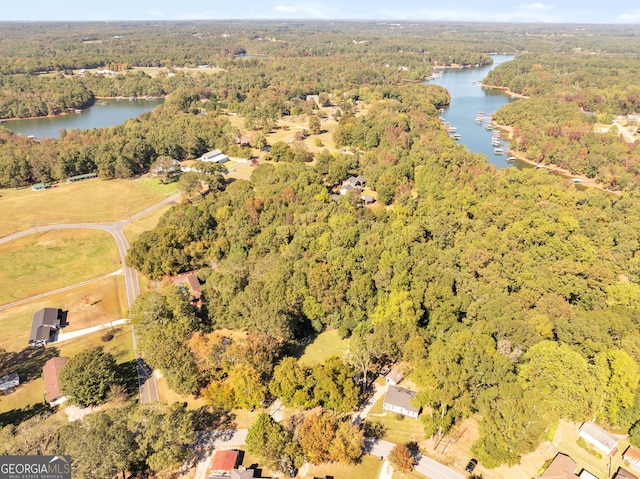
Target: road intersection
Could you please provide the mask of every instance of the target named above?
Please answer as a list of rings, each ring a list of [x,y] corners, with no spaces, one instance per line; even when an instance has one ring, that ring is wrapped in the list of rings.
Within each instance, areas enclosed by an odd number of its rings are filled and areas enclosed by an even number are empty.
[[[58,224],[35,226],[29,229],[0,238],[0,245],[31,234],[54,230],[95,229],[107,232],[113,237],[118,249],[122,264],[121,270],[124,275],[128,307],[131,308],[140,291],[136,270],[126,265],[126,253],[129,248],[129,244],[123,230],[124,226],[162,207],[176,202],[180,197],[180,193],[177,193],[120,221],[101,223],[86,223]],[[134,331],[133,336],[133,345],[136,356],[138,380],[141,403],[155,402],[159,401],[157,386],[153,372],[143,359],[138,356],[137,349],[137,341]],[[32,297],[11,304],[21,303],[36,298]],[[102,277],[84,282],[89,283],[103,278]],[[43,293],[39,297],[43,297],[51,293]],[[67,288],[78,287],[77,283]],[[0,307],[3,309],[11,305],[4,305]]]

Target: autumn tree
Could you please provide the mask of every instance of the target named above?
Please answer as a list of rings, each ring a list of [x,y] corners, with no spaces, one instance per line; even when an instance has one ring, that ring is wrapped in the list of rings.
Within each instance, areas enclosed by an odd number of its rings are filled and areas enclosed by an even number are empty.
[[[406,444],[396,444],[391,450],[388,457],[389,462],[398,470],[405,473],[412,471],[416,461],[413,453]]]

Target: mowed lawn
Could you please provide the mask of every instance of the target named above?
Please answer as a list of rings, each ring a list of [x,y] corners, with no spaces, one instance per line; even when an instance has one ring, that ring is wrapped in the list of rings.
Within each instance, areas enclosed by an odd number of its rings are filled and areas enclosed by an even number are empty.
[[[67,312],[68,325],[64,329],[65,333],[106,323],[110,321],[122,318],[126,312],[126,299],[124,291],[124,276],[114,276],[77,288],[72,289],[5,309],[0,310],[0,348],[9,351],[20,351],[28,346],[28,341],[30,332],[33,313],[45,307],[59,308]]]
[[[110,234],[97,230],[80,230],[64,230],[35,233],[0,245],[0,305],[75,284],[82,281],[98,277],[118,270],[121,266],[121,260],[115,242]]]
[[[314,341],[305,348],[304,353],[300,358],[299,362],[307,366],[313,366],[323,362],[330,357],[335,356],[342,358],[348,347],[348,340],[341,339],[337,330],[329,330],[318,335]]]
[[[133,180],[102,180],[96,178],[69,184],[61,183],[57,187],[39,191],[33,191],[29,188],[0,190],[0,204],[2,208],[0,219],[0,237],[41,225],[79,223],[85,222],[94,223],[118,221],[160,201],[167,196],[177,191],[177,183],[161,185],[158,180],[145,178]]]

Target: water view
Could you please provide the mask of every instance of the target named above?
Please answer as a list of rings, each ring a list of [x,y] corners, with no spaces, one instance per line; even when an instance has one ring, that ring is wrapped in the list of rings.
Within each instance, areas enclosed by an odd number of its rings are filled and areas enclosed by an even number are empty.
[[[82,113],[63,115],[55,117],[40,118],[23,120],[15,120],[3,122],[2,125],[19,134],[32,135],[39,139],[44,137],[53,138],[58,138],[61,130],[104,128],[121,124],[130,118],[136,117],[141,114],[152,110],[164,101],[163,99],[129,101],[125,100],[117,101],[115,99],[103,100],[98,99],[94,106],[82,111]]]
[[[451,134],[460,135],[459,142],[467,147],[471,151],[484,154],[488,157],[489,162],[500,168],[516,165],[507,161],[508,155],[508,142],[504,139],[499,140],[501,144],[494,143],[493,136],[493,131],[487,129],[488,121],[484,118],[478,117],[478,113],[483,113],[487,117],[491,115],[502,106],[515,100],[500,89],[482,88],[481,81],[491,69],[502,63],[513,59],[514,55],[492,55],[494,64],[478,68],[450,69],[444,70],[441,78],[437,78],[428,82],[447,88],[451,96],[451,102],[441,115],[444,121],[450,124],[453,130]],[[501,154],[496,154],[496,147],[502,150]]]

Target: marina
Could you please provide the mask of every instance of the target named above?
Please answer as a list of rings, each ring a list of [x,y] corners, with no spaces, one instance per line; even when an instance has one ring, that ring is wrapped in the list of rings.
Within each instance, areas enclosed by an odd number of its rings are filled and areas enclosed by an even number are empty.
[[[451,97],[451,102],[447,107],[439,110],[439,116],[449,135],[459,134],[460,138],[455,139],[461,144],[466,146],[470,151],[484,154],[489,162],[500,168],[519,166],[518,162],[508,162],[504,154],[508,149],[508,141],[502,137],[502,132],[492,124],[494,113],[502,106],[515,100],[502,90],[482,87],[482,80],[488,72],[501,63],[512,60],[514,55],[492,55],[494,64],[475,68],[447,69],[438,77],[427,82],[439,85],[447,89]],[[503,149],[502,153],[496,155],[495,148]],[[499,141],[500,145],[492,145],[494,141]]]

